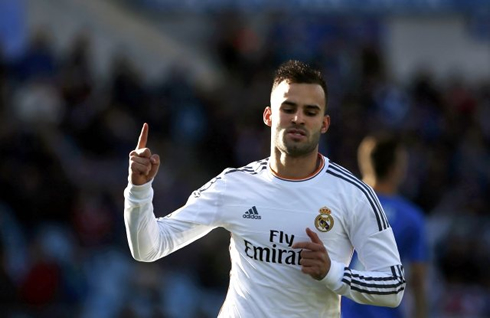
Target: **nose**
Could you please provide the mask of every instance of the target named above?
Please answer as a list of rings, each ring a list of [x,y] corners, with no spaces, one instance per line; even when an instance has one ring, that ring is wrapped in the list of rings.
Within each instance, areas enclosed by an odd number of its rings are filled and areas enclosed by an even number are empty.
[[[304,124],[304,116],[300,110],[296,111],[292,118],[292,123],[297,124]]]

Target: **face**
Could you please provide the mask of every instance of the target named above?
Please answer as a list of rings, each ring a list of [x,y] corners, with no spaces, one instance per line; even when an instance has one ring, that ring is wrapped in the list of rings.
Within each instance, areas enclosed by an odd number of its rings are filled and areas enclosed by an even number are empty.
[[[293,157],[297,157],[304,156],[318,150],[320,135],[327,132],[330,122],[330,117],[324,114],[325,110],[325,94],[321,86],[317,84],[294,83],[290,83],[283,81],[271,92],[271,105],[264,110],[263,118],[265,124],[271,127],[271,136],[272,148]]]

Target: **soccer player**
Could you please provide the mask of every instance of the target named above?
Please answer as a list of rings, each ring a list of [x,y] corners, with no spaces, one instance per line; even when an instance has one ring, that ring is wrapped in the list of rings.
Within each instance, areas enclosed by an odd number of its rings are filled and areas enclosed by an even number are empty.
[[[192,193],[184,206],[164,218],[156,218],[153,212],[152,200],[153,196],[152,181],[158,170],[160,158],[147,147],[149,127],[144,124],[135,150],[129,153],[129,183],[125,191],[125,222],[131,254],[136,260],[148,262],[157,260],[204,236],[216,227],[222,227],[231,233],[230,245],[231,267],[229,290],[218,317],[340,317],[340,295],[362,303],[393,307],[398,306],[403,296],[405,285],[403,270],[392,230],[373,190],[339,165],[318,152],[320,135],[327,132],[331,119],[326,113],[328,95],[326,84],[320,72],[299,61],[288,61],[277,69],[273,82],[269,106],[264,108],[263,122],[271,128],[271,156],[239,168],[229,168]],[[348,267],[354,248],[358,251],[366,267],[366,271],[357,271]]]
[[[342,318],[394,318],[409,317],[420,318],[427,317],[427,309],[426,294],[424,285],[426,281],[427,244],[424,229],[424,217],[421,210],[398,194],[399,185],[404,180],[408,156],[406,150],[400,141],[390,136],[372,136],[365,137],[358,149],[358,161],[363,180],[374,188],[387,215],[389,221],[392,226],[399,250],[402,262],[407,266],[407,278],[411,299],[412,306],[405,306],[405,301],[397,309],[360,305],[348,299],[342,299]],[[362,268],[358,259],[355,255],[352,262],[352,268]]]

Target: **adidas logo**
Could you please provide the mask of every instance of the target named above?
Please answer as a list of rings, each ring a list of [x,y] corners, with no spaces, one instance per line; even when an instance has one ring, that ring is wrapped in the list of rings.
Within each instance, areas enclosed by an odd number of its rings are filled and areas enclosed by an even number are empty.
[[[255,206],[254,206],[251,208],[243,214],[243,218],[252,219],[261,219],[261,216],[259,215],[257,210]]]

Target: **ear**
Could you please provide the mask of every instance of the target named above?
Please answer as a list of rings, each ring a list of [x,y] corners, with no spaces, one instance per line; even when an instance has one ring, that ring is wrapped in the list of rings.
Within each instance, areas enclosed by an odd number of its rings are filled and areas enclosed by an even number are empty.
[[[325,115],[323,119],[321,131],[322,134],[326,133],[328,131],[330,124],[330,117],[329,115]]]
[[[271,107],[269,106],[268,106],[264,109],[263,116],[263,121],[267,126],[271,127],[272,123],[271,117],[272,113]]]

